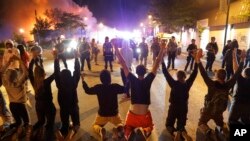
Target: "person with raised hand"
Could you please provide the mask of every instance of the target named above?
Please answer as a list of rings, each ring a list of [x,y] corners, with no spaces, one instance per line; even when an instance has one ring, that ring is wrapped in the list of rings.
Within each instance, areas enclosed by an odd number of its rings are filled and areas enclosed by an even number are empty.
[[[138,65],[136,68],[136,73],[138,77],[131,73],[124,59],[120,53],[117,47],[115,47],[119,61],[124,71],[126,77],[130,80],[131,84],[131,104],[130,109],[128,112],[125,123],[125,135],[126,139],[131,140],[135,139],[142,140],[146,140],[150,135],[153,129],[153,123],[151,114],[149,109],[150,101],[150,91],[151,85],[157,73],[157,70],[162,60],[164,51],[166,47],[166,43],[164,41],[161,45],[161,49],[159,54],[150,73],[145,77],[146,71],[146,69],[144,65]]]
[[[78,58],[79,54],[77,50],[75,52],[75,62],[73,76],[71,75],[71,71],[68,69],[64,69],[60,71],[59,59],[58,61],[57,51],[55,51],[57,57],[55,57],[54,68],[54,72],[56,85],[58,89],[58,101],[60,108],[60,116],[62,124],[62,126],[59,133],[57,130],[57,138],[60,140],[64,139],[62,138],[68,139],[72,138],[76,133],[78,130],[80,126],[79,108],[78,104],[77,89],[78,83],[80,79],[80,63]],[[70,129],[69,118],[71,117],[73,123],[73,127],[71,128]]]
[[[162,70],[165,77],[171,89],[169,101],[170,102],[168,114],[166,121],[166,127],[172,136],[173,132],[177,130],[177,135],[181,135],[189,141],[191,140],[191,138],[187,133],[185,127],[187,119],[188,107],[188,105],[189,91],[196,77],[198,72],[198,68],[196,56],[196,52],[192,52],[192,56],[196,61],[195,65],[194,70],[191,74],[187,80],[186,79],[186,75],[185,71],[179,70],[177,72],[177,80],[174,80],[173,78],[169,73],[163,60],[162,65]],[[177,129],[175,130],[174,126],[176,118],[177,120]]]
[[[211,130],[208,126],[207,124],[210,119],[214,120],[216,125],[215,132],[223,138],[228,138],[228,130],[224,123],[223,118],[223,112],[226,110],[228,102],[229,90],[234,86],[239,75],[240,75],[243,68],[243,64],[245,59],[244,51],[242,51],[240,67],[238,68],[236,72],[230,79],[226,81],[226,71],[223,69],[219,69],[216,74],[216,79],[214,80],[210,79],[207,74],[200,60],[200,59],[203,55],[202,56],[202,51],[203,50],[199,49],[197,55],[197,61],[200,72],[203,79],[208,88],[208,93],[205,97],[204,107],[201,109],[201,113],[198,125],[198,130],[205,135],[212,132],[208,132]],[[236,59],[235,56],[234,59]]]

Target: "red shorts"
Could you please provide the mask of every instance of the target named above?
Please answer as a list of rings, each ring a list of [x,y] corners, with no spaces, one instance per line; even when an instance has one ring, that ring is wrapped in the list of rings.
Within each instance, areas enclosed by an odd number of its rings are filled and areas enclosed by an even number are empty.
[[[137,115],[133,113],[130,110],[127,114],[126,120],[125,123],[125,136],[128,138],[132,131],[133,130],[138,127],[142,127],[145,132],[150,133],[153,129],[154,123],[153,125],[152,118],[150,111],[147,114],[143,115]]]

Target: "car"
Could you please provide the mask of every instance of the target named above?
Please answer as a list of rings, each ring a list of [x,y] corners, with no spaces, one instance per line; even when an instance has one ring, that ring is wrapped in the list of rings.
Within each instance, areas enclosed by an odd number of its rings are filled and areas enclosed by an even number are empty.
[[[66,57],[67,58],[72,58],[74,57],[74,53],[76,49],[77,51],[78,42],[74,39],[65,39],[60,42],[62,43],[57,44],[55,48],[56,49],[60,52],[58,53],[63,53]]]

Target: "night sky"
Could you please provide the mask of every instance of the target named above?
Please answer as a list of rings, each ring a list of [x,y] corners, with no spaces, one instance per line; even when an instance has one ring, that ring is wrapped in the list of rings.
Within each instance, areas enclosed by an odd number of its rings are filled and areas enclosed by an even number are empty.
[[[72,0],[74,1],[81,6],[86,6],[86,4],[92,13],[93,11],[93,16],[96,17],[99,22],[102,22],[107,25],[113,27],[121,29],[132,29],[138,26],[141,21],[142,20],[147,17],[148,12],[149,10],[150,0]]]

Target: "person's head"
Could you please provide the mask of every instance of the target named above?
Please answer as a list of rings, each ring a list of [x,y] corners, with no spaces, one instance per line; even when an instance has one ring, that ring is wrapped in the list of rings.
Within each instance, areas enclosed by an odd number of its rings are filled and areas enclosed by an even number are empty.
[[[136,68],[136,73],[138,76],[139,77],[144,77],[144,76],[146,73],[146,69],[144,65],[138,65]]]
[[[36,66],[34,70],[34,83],[35,81],[34,88],[36,92],[39,88],[41,88],[42,85],[43,87],[43,82],[45,78],[46,74],[44,69],[41,67],[40,66]]]
[[[123,40],[122,43],[122,48],[129,48],[130,46],[130,42],[127,40]]]
[[[230,44],[232,41],[231,40],[227,40],[227,44]]]
[[[220,81],[225,81],[226,77],[226,73],[225,69],[219,69],[216,73],[216,78]]]
[[[12,53],[12,50],[14,46],[14,42],[13,41],[9,39],[9,41],[8,39],[5,43],[5,48],[9,51],[7,52]]]
[[[175,39],[175,36],[172,36],[171,38],[171,42],[172,40],[174,43]]]
[[[191,41],[192,44],[195,44],[195,41],[197,40],[193,39]]]
[[[237,48],[238,50],[239,46],[238,42],[235,38],[231,43],[231,45],[232,49]]]
[[[34,57],[36,57],[42,54],[42,48],[39,46],[37,45],[31,48],[31,53],[32,53]]]
[[[157,43],[158,41],[158,37],[155,37],[153,40],[154,43]]]
[[[248,67],[244,69],[244,77],[248,79],[250,79],[250,67]]]
[[[19,49],[20,55],[23,55],[25,53],[25,49],[24,45],[20,44],[17,46],[18,51]]]
[[[6,79],[10,84],[14,84],[18,78],[18,70],[8,69],[6,72]]]
[[[146,41],[145,37],[142,37],[142,42],[145,43],[145,39]]]
[[[92,42],[93,43],[95,43],[95,39],[93,37]]]
[[[111,84],[111,75],[109,71],[107,70],[102,70],[100,74],[100,79],[102,83],[102,84],[106,85]]]
[[[181,82],[185,82],[186,77],[186,73],[184,71],[180,70],[178,71],[177,72],[177,80]]]
[[[105,38],[105,42],[109,42],[109,37],[107,35]]]
[[[60,82],[62,85],[68,87],[66,86],[71,86],[73,81],[72,74],[71,76],[71,71],[67,69],[65,69],[61,71],[60,74]]]
[[[216,38],[215,37],[211,37],[211,42],[214,43]]]

